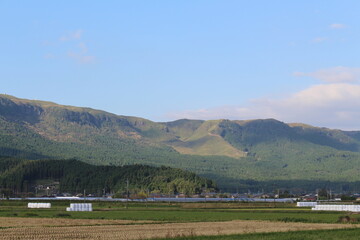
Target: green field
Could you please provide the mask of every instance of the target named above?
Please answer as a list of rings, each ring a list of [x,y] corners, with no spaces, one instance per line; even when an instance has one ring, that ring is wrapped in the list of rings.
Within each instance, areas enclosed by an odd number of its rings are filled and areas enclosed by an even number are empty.
[[[71,201],[52,201],[52,209],[28,209],[27,206],[28,201],[0,201],[0,217],[34,217],[55,218],[60,217],[78,219],[112,219],[135,220],[149,220],[167,222],[203,222],[220,221],[243,220],[261,220],[291,222],[320,223],[337,223],[340,217],[348,215],[346,213],[338,212],[315,212],[308,208],[296,208],[294,204],[287,204],[279,203],[275,204],[263,203],[173,203],[128,203],[126,209],[126,203],[118,202],[93,202],[93,212],[66,212],[65,209],[70,205]],[[351,216],[357,220],[355,221],[360,221],[360,215]]]
[[[28,209],[26,200],[11,201],[3,199],[0,203],[0,217],[4,217],[4,221],[11,222],[9,226],[0,224],[0,233],[19,237],[40,234],[44,237],[48,234],[62,237],[53,239],[73,238],[79,236],[85,239],[98,239],[97,231],[104,231],[103,228],[112,230],[104,232],[104,239],[116,237],[124,228],[129,227],[124,233],[129,234],[119,239],[128,239],[128,236],[146,236],[163,240],[171,239],[216,240],[248,239],[252,240],[267,239],[271,240],[294,239],[358,239],[360,232],[360,214],[351,214],[344,212],[316,212],[308,208],[296,208],[295,204],[283,203],[246,203],[242,202],[222,203],[192,203],[144,202],[140,203],[108,202],[93,201],[93,212],[66,212],[65,209],[72,203],[82,203],[82,201],[32,201],[36,202],[51,202],[53,208],[47,209]],[[234,224],[240,224],[235,226],[236,232],[228,232],[225,226],[234,226]],[[339,228],[339,225],[350,228],[333,230],[333,228]],[[263,230],[255,232],[254,227],[259,227]],[[339,220],[347,218],[351,220],[344,222]],[[123,221],[136,220],[125,222],[108,222],[111,221]],[[208,233],[206,229],[212,229],[213,233]],[[308,230],[310,229],[330,229],[332,230]],[[284,225],[289,228],[285,230],[281,230]],[[256,221],[251,220],[263,220],[262,224]],[[86,226],[92,226],[92,229],[87,229]],[[77,226],[75,233],[73,226]],[[149,234],[163,234],[149,236]],[[240,222],[232,220],[245,220]],[[306,227],[301,227],[305,222]],[[233,235],[222,235],[228,233]],[[158,229],[154,232],[153,228]]]

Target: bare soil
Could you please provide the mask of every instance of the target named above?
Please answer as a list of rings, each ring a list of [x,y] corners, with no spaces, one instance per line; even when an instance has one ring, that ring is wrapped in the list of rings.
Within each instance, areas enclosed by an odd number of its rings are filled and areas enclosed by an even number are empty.
[[[147,239],[165,237],[208,235],[241,234],[242,233],[268,232],[277,232],[307,230],[350,228],[360,227],[359,225],[351,224],[325,224],[303,223],[293,223],[260,221],[241,221],[241,220],[222,222],[209,222],[179,223],[159,224],[154,222],[146,221],[108,220],[76,219],[67,219],[25,218],[0,218],[0,239],[38,239],[36,240],[59,239],[125,239],[129,240],[134,239]]]

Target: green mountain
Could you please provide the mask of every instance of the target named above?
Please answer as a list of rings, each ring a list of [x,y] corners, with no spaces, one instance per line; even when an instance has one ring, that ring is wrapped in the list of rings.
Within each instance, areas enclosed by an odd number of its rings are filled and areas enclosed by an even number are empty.
[[[209,121],[181,119],[173,122],[159,123],[150,121],[142,118],[121,116],[93,109],[58,105],[54,103],[21,99],[6,95],[0,95],[0,155],[31,159],[43,159],[47,158],[62,159],[76,158],[85,162],[98,165],[113,165],[144,164],[156,166],[164,165],[189,170],[215,180],[221,188],[246,188],[252,185],[260,186],[267,182],[277,181],[273,186],[296,186],[297,181],[301,186],[305,182],[322,182],[355,182],[360,180],[360,131],[345,131],[314,127],[302,124],[288,124],[272,119],[244,121],[216,120]]]
[[[132,193],[134,190],[146,192],[154,191],[167,194],[180,193],[188,194],[201,193],[204,188],[214,189],[215,185],[212,181],[183,170],[166,167],[154,167],[142,165],[116,166],[95,166],[76,160],[28,160],[9,158],[3,158],[0,158],[0,184],[3,189],[8,189],[14,193],[19,192],[36,192],[35,188],[40,182],[55,183],[59,184],[59,192],[81,193],[85,188],[88,193],[100,195],[104,193],[126,192],[128,180],[130,189]]]

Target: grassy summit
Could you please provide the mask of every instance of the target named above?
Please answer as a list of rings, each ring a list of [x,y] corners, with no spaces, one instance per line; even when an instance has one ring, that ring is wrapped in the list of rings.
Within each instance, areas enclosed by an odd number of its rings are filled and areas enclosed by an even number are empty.
[[[76,158],[89,163],[100,165],[123,165],[137,163],[158,166],[163,165],[186,169],[217,180],[220,186],[241,186],[244,182],[259,181],[315,181],[354,182],[360,180],[360,131],[345,131],[314,127],[302,124],[288,124],[272,119],[263,119],[243,121],[217,120],[208,121],[183,119],[171,122],[160,123],[136,117],[121,116],[93,109],[59,105],[48,102],[21,99],[6,95],[0,95],[0,156],[14,156],[33,159],[46,158]]]

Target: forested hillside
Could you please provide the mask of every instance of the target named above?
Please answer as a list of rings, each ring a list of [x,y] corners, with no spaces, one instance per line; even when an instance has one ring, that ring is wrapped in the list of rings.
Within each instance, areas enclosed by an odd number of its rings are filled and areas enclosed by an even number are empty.
[[[172,122],[159,123],[136,117],[121,116],[93,109],[58,105],[54,103],[21,99],[6,95],[0,95],[0,155],[31,159],[68,159],[75,158],[85,162],[97,165],[113,165],[144,164],[156,166],[167,166],[185,169],[215,180],[221,188],[246,188],[252,185],[263,185],[267,182],[278,181],[277,186],[303,186],[304,182],[320,183],[333,182],[353,183],[360,180],[360,132],[335,130],[315,127],[302,124],[288,124],[272,119],[242,121],[216,120],[207,121],[182,119]],[[318,186],[309,184],[314,188]]]
[[[0,185],[2,189],[7,189],[13,192],[35,192],[35,187],[40,180],[59,182],[59,192],[82,193],[84,189],[89,193],[100,195],[104,193],[121,193],[126,191],[128,181],[131,192],[138,191],[149,192],[153,191],[166,194],[175,194],[179,193],[190,194],[205,192],[205,187],[210,190],[214,190],[215,186],[213,181],[205,179],[187,171],[165,167],[153,167],[142,165],[118,166],[96,166],[75,160],[28,160],[9,158],[0,158]]]

